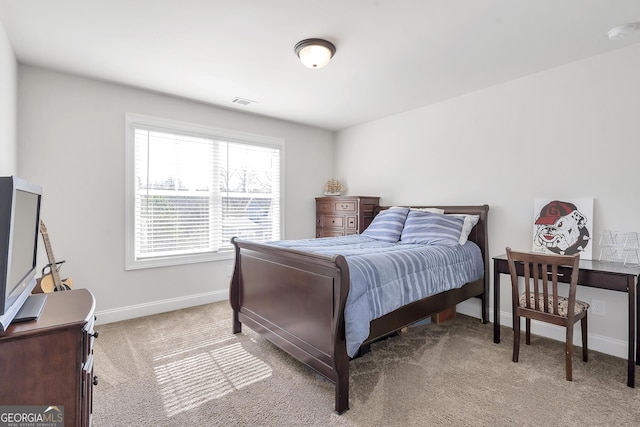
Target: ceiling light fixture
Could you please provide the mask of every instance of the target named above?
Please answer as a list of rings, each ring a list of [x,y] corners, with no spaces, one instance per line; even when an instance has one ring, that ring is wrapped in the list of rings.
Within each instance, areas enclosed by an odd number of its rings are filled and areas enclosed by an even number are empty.
[[[313,38],[300,41],[295,45],[294,50],[296,54],[304,65],[310,68],[321,68],[328,64],[330,60],[334,55],[336,51],[336,47],[330,42],[324,39]]]
[[[609,40],[617,40],[622,39],[632,34],[638,28],[639,24],[637,23],[630,23],[617,26],[608,31],[608,36]]]

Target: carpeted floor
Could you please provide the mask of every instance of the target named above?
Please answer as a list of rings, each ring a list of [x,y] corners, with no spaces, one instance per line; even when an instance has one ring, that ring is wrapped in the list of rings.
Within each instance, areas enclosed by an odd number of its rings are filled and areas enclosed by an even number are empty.
[[[231,334],[231,309],[226,301],[153,316],[98,326],[100,336],[95,345],[95,372],[100,382],[94,389],[93,426],[530,426],[572,425],[607,426],[640,425],[640,390],[626,387],[626,360],[591,351],[588,364],[581,362],[579,349],[575,352],[573,382],[564,381],[564,343],[533,336],[531,346],[522,345],[519,364],[511,361],[512,331],[503,327],[501,345],[492,342],[492,325],[463,315],[439,325],[431,324],[410,328],[408,333],[372,345],[372,351],[350,363],[350,410],[341,416],[334,413],[334,385],[246,328],[238,335]]]

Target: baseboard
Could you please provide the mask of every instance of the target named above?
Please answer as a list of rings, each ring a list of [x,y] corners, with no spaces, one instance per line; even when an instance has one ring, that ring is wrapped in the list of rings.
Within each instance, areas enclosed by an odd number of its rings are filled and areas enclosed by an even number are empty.
[[[110,323],[145,316],[186,308],[221,301],[228,300],[228,290],[221,290],[177,298],[155,301],[147,303],[128,306],[110,310],[96,311],[96,325]]]
[[[588,333],[588,345],[589,349],[624,359],[628,358],[628,342],[596,334]],[[564,328],[548,324],[542,322],[532,321],[532,333],[559,341],[564,343],[565,337]],[[467,300],[457,305],[457,312],[463,314],[473,317],[480,318],[480,301]],[[512,314],[507,312],[500,312],[500,325],[512,327],[513,319]],[[581,337],[578,326],[577,332],[574,335],[574,344],[581,347]],[[493,323],[493,310],[490,309],[489,320]]]

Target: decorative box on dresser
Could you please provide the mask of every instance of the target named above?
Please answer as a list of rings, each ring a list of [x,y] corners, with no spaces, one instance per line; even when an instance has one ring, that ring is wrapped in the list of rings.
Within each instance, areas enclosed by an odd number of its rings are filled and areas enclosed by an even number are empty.
[[[360,233],[367,228],[373,218],[375,208],[379,206],[379,197],[361,196],[327,196],[316,198],[316,237],[333,237]]]
[[[95,314],[95,298],[86,288],[48,294],[45,306],[37,320],[12,324],[5,332],[0,334],[0,405],[53,406],[64,407],[64,426],[90,426],[92,419],[92,408],[93,386],[98,384],[93,372],[93,342],[99,333],[94,331]]]

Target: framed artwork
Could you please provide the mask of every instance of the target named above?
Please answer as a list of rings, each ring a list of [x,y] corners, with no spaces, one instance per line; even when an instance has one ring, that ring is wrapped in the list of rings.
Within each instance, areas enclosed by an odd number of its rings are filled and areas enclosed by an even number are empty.
[[[539,253],[550,253],[571,255],[579,253],[582,259],[592,259],[593,245],[592,241],[593,229],[593,198],[582,198],[578,199],[536,199],[534,203],[533,251]]]

